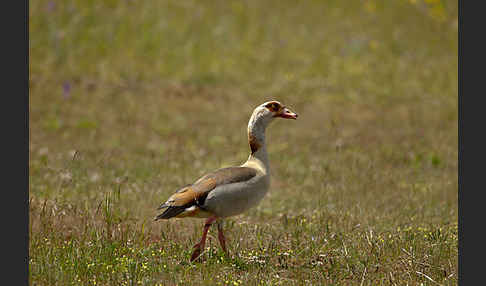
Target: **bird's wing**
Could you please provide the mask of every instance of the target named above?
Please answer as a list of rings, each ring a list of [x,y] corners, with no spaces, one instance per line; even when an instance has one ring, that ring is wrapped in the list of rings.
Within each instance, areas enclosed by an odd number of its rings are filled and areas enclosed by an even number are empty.
[[[175,193],[163,204],[157,210],[164,209],[166,210],[161,214],[157,216],[155,220],[162,219],[168,219],[177,216],[189,208],[195,206],[199,208],[203,205],[206,198],[211,191],[217,187],[222,185],[246,181],[251,179],[257,175],[257,170],[249,167],[229,167],[225,168],[222,168],[205,175],[192,184],[184,187],[180,189]]]

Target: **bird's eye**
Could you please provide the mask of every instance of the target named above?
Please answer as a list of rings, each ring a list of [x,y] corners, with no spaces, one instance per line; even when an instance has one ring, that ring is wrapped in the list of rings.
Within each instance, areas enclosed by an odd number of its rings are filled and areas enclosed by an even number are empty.
[[[267,108],[273,112],[275,112],[279,110],[279,105],[276,103],[270,103],[266,105]]]

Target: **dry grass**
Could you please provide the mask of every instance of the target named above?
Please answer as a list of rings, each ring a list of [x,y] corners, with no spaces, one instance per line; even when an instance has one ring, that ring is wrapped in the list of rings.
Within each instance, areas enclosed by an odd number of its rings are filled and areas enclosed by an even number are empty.
[[[457,64],[457,7],[454,1],[351,1],[344,4],[340,1],[251,1],[239,2],[217,1],[207,5],[197,1],[126,1],[37,1],[30,3],[30,211],[29,280],[31,285],[324,285],[416,285],[457,284],[457,191],[458,187]],[[217,168],[241,163],[247,159],[246,124],[253,107],[268,99],[278,99],[300,114],[298,121],[277,121],[267,130],[273,186],[261,205],[245,214],[228,220],[225,225],[231,257],[224,257],[211,230],[204,262],[188,264],[191,248],[202,232],[202,221],[196,219],[174,220],[154,223],[155,208],[180,186],[192,182],[204,173]]]

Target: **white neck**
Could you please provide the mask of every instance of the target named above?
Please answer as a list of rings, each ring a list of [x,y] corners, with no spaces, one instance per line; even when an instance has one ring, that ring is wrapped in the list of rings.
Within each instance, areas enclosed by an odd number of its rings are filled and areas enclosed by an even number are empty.
[[[266,145],[265,142],[265,131],[267,127],[271,120],[265,117],[260,114],[257,108],[253,113],[249,121],[248,126],[248,136],[251,152],[250,156],[245,164],[252,162],[256,163],[264,173],[269,173],[269,163]]]

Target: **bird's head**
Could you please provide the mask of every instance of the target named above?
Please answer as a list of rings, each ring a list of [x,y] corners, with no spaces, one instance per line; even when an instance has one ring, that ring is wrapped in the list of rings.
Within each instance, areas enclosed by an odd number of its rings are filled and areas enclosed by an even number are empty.
[[[259,117],[257,118],[268,123],[276,118],[293,119],[297,119],[298,115],[285,106],[281,103],[277,101],[273,100],[274,101],[269,101],[262,104],[255,109],[254,114],[255,117]]]
[[[265,130],[268,125],[276,118],[293,119],[297,119],[298,115],[285,106],[279,102],[272,100],[264,103],[256,107],[249,121],[248,126],[248,134],[250,146],[253,154],[264,144]]]

